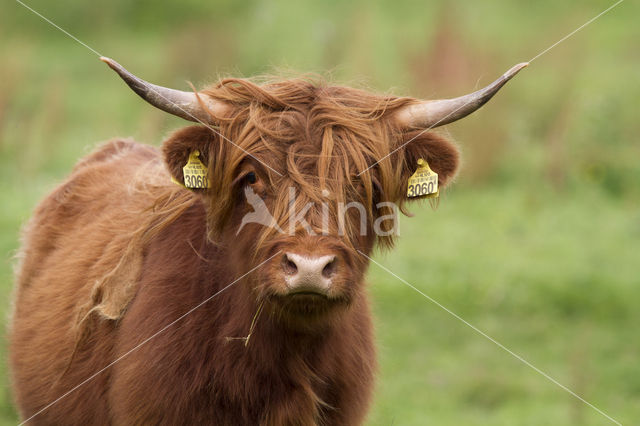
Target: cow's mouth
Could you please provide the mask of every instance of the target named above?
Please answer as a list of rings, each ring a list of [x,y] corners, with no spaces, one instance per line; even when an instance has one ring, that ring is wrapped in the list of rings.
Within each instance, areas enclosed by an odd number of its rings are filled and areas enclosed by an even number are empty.
[[[274,295],[278,302],[285,305],[300,304],[308,303],[313,304],[332,304],[336,299],[325,292],[308,289],[307,290],[287,291],[287,292]]]
[[[314,298],[329,299],[327,293],[319,290],[306,289],[308,290],[302,290],[292,291],[287,293],[285,297],[289,297],[298,298],[305,297]]]
[[[306,322],[312,319],[320,320],[329,316],[341,307],[348,305],[346,298],[328,294],[320,290],[308,289],[291,291],[284,292],[272,293],[269,298],[280,314],[287,318]]]
[[[288,296],[294,297],[307,296],[316,297],[329,298],[324,294],[322,294],[314,292],[295,292],[293,293],[292,293]]]

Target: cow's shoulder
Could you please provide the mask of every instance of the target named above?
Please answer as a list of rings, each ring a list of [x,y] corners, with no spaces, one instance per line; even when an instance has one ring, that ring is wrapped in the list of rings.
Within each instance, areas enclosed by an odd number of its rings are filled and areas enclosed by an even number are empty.
[[[80,263],[85,268],[101,269],[96,274],[106,273],[118,264],[132,243],[132,238],[150,219],[156,201],[175,191],[176,185],[171,182],[158,149],[129,140],[118,139],[104,143],[78,162],[70,175],[56,187],[38,204],[32,217],[23,229],[22,248],[19,255],[18,274],[19,281],[30,282],[38,271],[43,269],[48,262],[54,262],[61,267],[73,267],[67,263]]]

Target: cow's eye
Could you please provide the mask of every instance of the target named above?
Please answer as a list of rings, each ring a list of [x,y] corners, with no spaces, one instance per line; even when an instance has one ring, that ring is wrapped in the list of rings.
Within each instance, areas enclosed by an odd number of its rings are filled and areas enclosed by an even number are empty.
[[[374,180],[372,183],[373,189],[373,193],[374,203],[377,203],[376,204],[382,200],[384,195],[383,192],[381,185],[376,181],[378,180]]]
[[[256,172],[250,172],[246,175],[246,179],[249,184],[254,184],[256,183],[258,179],[255,173]]]

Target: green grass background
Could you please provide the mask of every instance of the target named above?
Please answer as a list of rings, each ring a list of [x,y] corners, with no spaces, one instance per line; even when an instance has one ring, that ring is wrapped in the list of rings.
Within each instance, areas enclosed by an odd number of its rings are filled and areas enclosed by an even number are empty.
[[[626,426],[640,420],[640,165],[639,122],[640,8],[636,2],[628,1],[531,64],[483,110],[443,130],[460,143],[465,160],[458,182],[444,194],[436,211],[426,204],[414,206],[415,217],[401,220],[399,243],[393,252],[376,254],[376,260]],[[138,75],[158,84],[184,89],[188,79],[199,87],[224,75],[249,76],[286,69],[320,73],[335,81],[366,85],[373,90],[429,98],[455,96],[490,82],[516,62],[526,61],[613,3],[602,1],[416,1],[179,1],[96,2],[31,0],[28,4],[104,55],[113,57]],[[0,252],[0,315],[4,322],[10,309],[13,257],[18,247],[19,231],[37,201],[69,172],[74,163],[100,141],[117,136],[129,136],[157,146],[171,130],[186,124],[143,103],[92,53],[15,2],[5,0],[0,15]],[[613,423],[483,337],[376,265],[368,273],[375,311],[381,370],[369,425],[601,425]],[[0,425],[17,423],[6,372],[7,344],[3,334],[0,343]]]

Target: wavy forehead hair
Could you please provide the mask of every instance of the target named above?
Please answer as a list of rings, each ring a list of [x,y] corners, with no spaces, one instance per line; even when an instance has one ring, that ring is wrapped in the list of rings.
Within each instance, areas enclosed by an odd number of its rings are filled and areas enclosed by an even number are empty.
[[[436,172],[442,173],[441,184],[447,183],[457,165],[457,151],[451,143],[434,133],[403,129],[392,119],[395,111],[417,100],[406,98],[375,94],[359,89],[330,85],[320,78],[272,79],[229,79],[222,80],[200,93],[231,106],[224,117],[217,116],[218,127],[213,130],[198,125],[177,131],[165,144],[165,157],[170,167],[184,165],[191,149],[198,148],[208,162],[211,186],[204,195],[210,198],[208,205],[210,230],[214,239],[224,230],[238,200],[238,190],[233,186],[243,162],[251,161],[263,171],[268,186],[274,193],[271,212],[282,228],[289,219],[290,206],[287,188],[294,187],[297,192],[296,204],[310,203],[315,205],[308,213],[312,217],[319,214],[319,205],[327,203],[333,223],[337,220],[337,203],[359,202],[365,207],[369,224],[378,214],[390,214],[390,208],[374,209],[378,202],[393,202],[404,212],[406,184],[418,158],[426,158]],[[353,243],[358,227],[349,226],[348,220],[344,230],[347,244]],[[393,237],[389,235],[378,240],[390,247]],[[262,241],[275,231],[266,229]],[[172,174],[182,175],[176,167]]]

